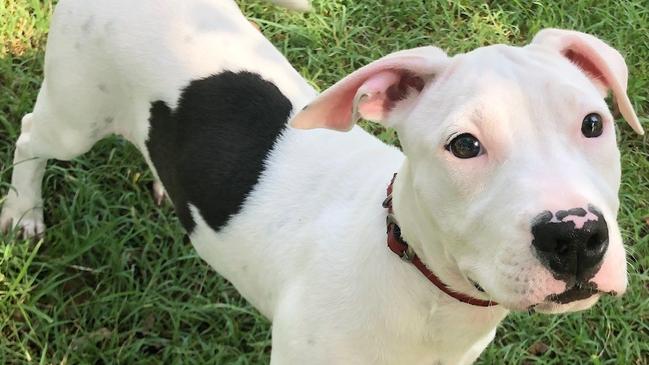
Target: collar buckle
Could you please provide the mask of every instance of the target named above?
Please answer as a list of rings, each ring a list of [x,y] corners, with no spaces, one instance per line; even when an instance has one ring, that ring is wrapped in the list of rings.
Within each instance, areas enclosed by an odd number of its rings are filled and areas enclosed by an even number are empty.
[[[415,254],[411,247],[409,246],[407,246],[407,248],[400,257],[403,261],[410,263],[412,262],[415,256]]]

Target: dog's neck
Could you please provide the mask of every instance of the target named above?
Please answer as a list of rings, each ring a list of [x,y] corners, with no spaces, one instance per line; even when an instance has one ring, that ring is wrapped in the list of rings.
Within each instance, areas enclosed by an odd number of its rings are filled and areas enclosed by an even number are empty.
[[[417,314],[417,320],[424,323],[422,336],[433,336],[445,353],[444,363],[472,363],[495,336],[496,327],[505,318],[509,311],[500,305],[484,307],[467,304],[443,292],[417,270],[406,285],[411,293],[416,291],[419,303],[425,303],[426,309]],[[394,215],[400,226],[402,236],[419,256],[429,269],[451,288],[465,294],[476,295],[476,291],[463,277],[457,265],[445,250],[442,239],[436,229],[436,225],[418,202],[417,195],[414,190],[410,167],[406,158],[395,179],[392,192]],[[412,265],[407,262],[400,262],[399,265]]]
[[[420,203],[412,183],[411,167],[406,159],[395,179],[393,186],[393,201],[394,215],[401,228],[401,235],[428,268],[448,286],[463,294],[480,298],[480,294],[465,278],[460,271],[456,263],[446,250],[435,223],[426,210]]]

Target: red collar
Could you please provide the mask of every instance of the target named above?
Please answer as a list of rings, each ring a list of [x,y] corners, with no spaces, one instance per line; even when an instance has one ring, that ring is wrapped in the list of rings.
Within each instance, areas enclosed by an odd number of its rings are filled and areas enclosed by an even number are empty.
[[[430,270],[426,266],[402,238],[400,228],[393,216],[392,199],[392,192],[393,184],[397,174],[395,173],[387,189],[387,197],[383,203],[383,207],[388,209],[388,214],[386,222],[387,226],[387,244],[391,251],[392,251],[405,261],[412,263],[426,278],[442,291],[448,295],[464,303],[476,306],[485,307],[496,306],[498,303],[491,301],[475,298],[468,295],[456,292],[452,290],[444,283]]]

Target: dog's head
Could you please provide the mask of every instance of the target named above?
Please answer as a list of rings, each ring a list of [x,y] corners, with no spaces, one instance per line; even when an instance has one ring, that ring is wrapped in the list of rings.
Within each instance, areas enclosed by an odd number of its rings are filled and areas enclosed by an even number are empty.
[[[599,39],[579,32],[547,29],[537,34],[532,43],[524,47],[494,45],[451,57],[435,47],[425,47],[394,53],[357,70],[320,95],[316,100],[292,119],[293,127],[349,130],[360,117],[397,129],[406,159],[395,184],[395,211],[405,239],[411,243],[424,262],[454,289],[482,298],[490,298],[513,310],[537,309],[546,313],[585,309],[593,305],[602,293],[622,294],[627,286],[625,253],[616,219],[619,202],[620,160],[615,138],[614,119],[604,99],[609,90],[622,115],[637,133],[643,132],[626,93],[627,67],[621,55]]]

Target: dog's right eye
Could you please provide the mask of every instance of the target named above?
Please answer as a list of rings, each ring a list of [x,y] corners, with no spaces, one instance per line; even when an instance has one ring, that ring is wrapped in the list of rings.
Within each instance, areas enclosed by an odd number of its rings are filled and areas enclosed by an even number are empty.
[[[602,134],[603,130],[603,124],[601,115],[594,113],[590,113],[583,119],[582,126],[581,130],[583,135],[587,138],[594,138],[598,137]]]
[[[447,150],[451,152],[455,156],[462,159],[466,159],[476,157],[483,153],[483,149],[480,142],[476,137],[469,133],[463,133],[454,138],[445,146]]]

